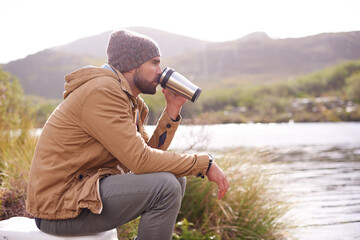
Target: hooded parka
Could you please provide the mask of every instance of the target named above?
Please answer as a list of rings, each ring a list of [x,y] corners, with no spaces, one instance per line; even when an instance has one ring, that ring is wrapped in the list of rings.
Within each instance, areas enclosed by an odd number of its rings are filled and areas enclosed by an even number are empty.
[[[203,176],[207,169],[209,162],[208,156],[204,154],[180,154],[166,151],[172,140],[179,123],[172,120],[164,110],[150,139],[143,125],[149,109],[140,97],[135,98],[132,93],[127,81],[119,71],[96,67],[91,67],[78,70],[65,76],[65,86],[64,99],[51,115],[44,126],[36,147],[30,170],[26,206],[29,213],[36,217],[44,219],[60,219],[75,218],[85,207],[96,214],[100,214],[102,210],[102,205],[99,188],[99,179],[110,175],[130,173],[139,174],[154,172],[170,172],[178,177],[190,175]]]

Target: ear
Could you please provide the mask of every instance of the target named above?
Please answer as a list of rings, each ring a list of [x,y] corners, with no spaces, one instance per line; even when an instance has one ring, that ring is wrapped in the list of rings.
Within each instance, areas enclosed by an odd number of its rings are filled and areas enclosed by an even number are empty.
[[[122,73],[125,78],[126,78],[128,82],[132,82],[133,80],[133,76],[135,72],[135,70],[133,69],[131,70],[130,70],[126,72],[124,72]]]
[[[134,74],[135,70],[136,69],[131,69],[131,70],[124,72],[121,73],[125,76],[132,76]]]

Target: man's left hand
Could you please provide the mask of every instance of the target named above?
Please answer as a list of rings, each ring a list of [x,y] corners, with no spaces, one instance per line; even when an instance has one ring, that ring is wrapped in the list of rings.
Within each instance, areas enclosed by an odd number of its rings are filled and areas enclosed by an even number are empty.
[[[166,110],[170,117],[174,120],[177,118],[180,113],[182,106],[186,103],[187,99],[180,95],[174,93],[168,90],[163,88],[162,91],[165,97],[166,101]]]

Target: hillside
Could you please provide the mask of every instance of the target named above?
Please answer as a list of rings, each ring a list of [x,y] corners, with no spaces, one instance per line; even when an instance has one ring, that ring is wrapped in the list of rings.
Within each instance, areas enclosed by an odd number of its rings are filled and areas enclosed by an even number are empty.
[[[174,56],[189,50],[197,49],[202,48],[211,43],[203,41],[188,37],[185,37],[180,35],[167,32],[160,30],[142,27],[131,27],[129,29],[149,36],[155,40],[158,44],[161,50],[162,56],[166,58]],[[90,55],[96,58],[106,58],[106,49],[109,37],[112,31],[108,31],[97,35],[77,40],[68,44],[61,46],[53,48],[53,50],[67,53],[83,55]]]
[[[264,36],[256,40],[249,40],[245,37],[236,41],[218,44],[209,49],[190,53],[186,55],[182,55],[172,59],[169,63],[173,67],[180,69],[183,74],[194,76],[198,81],[207,83],[216,81],[218,83],[222,80],[234,79],[233,82],[248,82],[253,79],[259,82],[267,82],[275,80],[280,80],[292,78],[350,60],[355,60],[360,58],[360,32],[350,32],[348,33],[326,33],[308,37],[289,39],[271,39]]]
[[[75,69],[83,67],[90,64],[94,64],[94,65],[103,63],[103,60],[98,60],[91,57],[81,56],[56,51],[48,49],[32,55],[30,55],[23,59],[11,62],[3,66],[3,70],[10,72],[18,78],[24,90],[25,94],[40,96],[48,98],[62,98],[62,94],[64,89],[64,75],[75,70]]]
[[[272,39],[264,33],[254,33],[235,41],[219,43],[210,43],[158,30],[146,28],[132,28],[137,31],[150,36],[158,42],[163,54],[163,66],[171,66],[197,83],[203,88],[235,87],[242,83],[265,83],[289,79],[350,60],[360,59],[360,32],[326,33],[302,38],[284,39]],[[34,54],[20,60],[14,61],[4,65],[3,69],[10,72],[19,78],[26,94],[30,94],[52,98],[60,98],[62,94],[64,81],[64,75],[88,64],[101,65],[105,60],[105,51],[107,39],[110,32],[106,32],[98,35],[78,40],[68,44]]]

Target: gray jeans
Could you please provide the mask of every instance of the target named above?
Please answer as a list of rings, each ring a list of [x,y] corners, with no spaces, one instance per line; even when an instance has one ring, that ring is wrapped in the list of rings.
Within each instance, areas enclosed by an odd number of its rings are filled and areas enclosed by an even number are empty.
[[[167,240],[171,239],[178,212],[180,208],[181,202],[186,186],[186,178],[176,178],[173,174],[164,172],[154,173],[136,175],[132,174],[116,175],[110,176],[101,180],[100,185],[100,191],[103,204],[103,210],[101,214],[94,214],[85,208],[78,217],[72,219],[60,220],[41,220],[40,225],[41,230],[52,235],[69,236],[83,235],[105,231],[118,227],[140,216],[141,217],[138,229],[138,234],[137,238],[140,240],[145,239]]]

